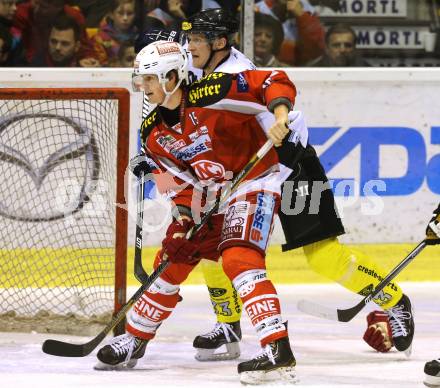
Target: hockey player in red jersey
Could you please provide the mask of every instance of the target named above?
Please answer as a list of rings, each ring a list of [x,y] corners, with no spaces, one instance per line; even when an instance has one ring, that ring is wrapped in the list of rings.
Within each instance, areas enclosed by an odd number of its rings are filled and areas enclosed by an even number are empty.
[[[151,103],[159,104],[144,121],[140,132],[149,168],[154,174],[159,190],[172,198],[175,218],[168,228],[162,247],[155,260],[155,266],[159,265],[166,253],[171,264],[136,304],[127,316],[127,334],[115,338],[112,343],[101,348],[97,356],[100,361],[96,369],[113,369],[125,366],[133,367],[144,354],[147,343],[154,338],[157,328],[171,313],[179,300],[179,287],[202,257],[215,260],[222,254],[224,271],[232,282],[259,337],[263,352],[255,358],[237,365],[242,383],[258,384],[280,379],[290,382],[295,382],[295,360],[290,347],[286,325],[282,321],[280,303],[274,286],[267,276],[265,265],[265,253],[273,224],[273,218],[280,204],[280,192],[283,177],[290,175],[292,170],[279,164],[277,154],[273,148],[252,171],[238,190],[227,199],[223,212],[212,217],[211,227],[206,227],[192,240],[182,238],[204,210],[210,193],[219,191],[232,176],[238,173],[269,137],[277,147],[291,127],[295,129],[295,135],[305,148],[307,144],[307,130],[299,112],[290,112],[295,98],[295,88],[283,71],[247,71],[237,74],[214,73],[186,87],[188,60],[186,53],[179,44],[171,42],[155,42],[143,49],[137,56],[133,81],[134,87],[145,92]]]

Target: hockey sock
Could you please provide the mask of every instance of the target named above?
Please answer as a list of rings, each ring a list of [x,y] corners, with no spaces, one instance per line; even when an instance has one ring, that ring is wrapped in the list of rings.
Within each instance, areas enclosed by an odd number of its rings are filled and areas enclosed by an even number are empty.
[[[221,261],[217,262],[210,260],[202,260],[200,264],[209,293],[215,314],[217,315],[217,321],[223,323],[232,323],[240,320],[241,316],[241,301],[229,278],[226,275],[223,270]]]
[[[169,317],[177,303],[181,300],[179,293],[180,285],[188,276],[196,264],[192,265],[188,264],[179,264],[171,263],[165,271],[142,296],[136,303],[127,315],[127,320],[126,331],[140,338],[149,340],[154,337],[157,329],[163,321]],[[154,269],[160,264],[163,252],[159,251],[155,258]]]
[[[349,248],[339,242],[336,238],[332,238],[308,245],[303,247],[306,257],[311,268],[318,273],[338,283],[353,292],[363,295],[368,294],[387,274],[375,261],[359,251]],[[402,291],[396,283],[391,282],[382,290],[384,291],[373,301],[384,309],[387,309],[395,305],[402,298]]]
[[[179,285],[173,285],[159,278],[154,283],[152,287],[142,295],[127,315],[127,320],[126,331],[140,338],[149,340],[154,338],[157,329],[163,321],[169,317],[180,299],[179,292]]]
[[[287,336],[287,330],[282,321],[280,303],[275,288],[272,283],[267,277],[264,256],[259,252],[253,249],[245,247],[232,247],[224,250],[222,254],[223,258],[223,267],[225,272],[230,278],[242,301],[244,308],[257,332],[262,346],[279,339]]]

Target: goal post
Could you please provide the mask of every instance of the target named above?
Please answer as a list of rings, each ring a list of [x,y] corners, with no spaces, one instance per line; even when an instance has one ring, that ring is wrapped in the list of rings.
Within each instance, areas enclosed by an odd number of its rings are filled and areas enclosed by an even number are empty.
[[[0,94],[0,331],[16,330],[84,334],[95,333],[94,324],[100,325],[107,322],[110,314],[117,312],[126,300],[127,227],[128,217],[124,194],[124,183],[129,151],[129,131],[130,97],[128,90],[121,88],[2,88]]]

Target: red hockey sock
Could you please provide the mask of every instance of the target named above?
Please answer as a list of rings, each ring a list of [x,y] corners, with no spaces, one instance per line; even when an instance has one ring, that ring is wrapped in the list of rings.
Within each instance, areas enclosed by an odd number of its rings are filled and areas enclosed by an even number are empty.
[[[253,249],[245,247],[232,247],[223,251],[223,268],[228,277],[232,280],[233,284],[240,296],[243,303],[243,307],[246,311],[259,336],[262,347],[273,341],[287,336],[287,330],[282,321],[280,303],[276,290],[271,281],[267,277],[264,258],[262,254]]]

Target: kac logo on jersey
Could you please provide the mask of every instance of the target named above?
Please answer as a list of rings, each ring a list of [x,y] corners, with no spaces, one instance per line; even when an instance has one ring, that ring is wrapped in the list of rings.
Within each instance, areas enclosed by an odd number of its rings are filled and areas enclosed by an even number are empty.
[[[190,165],[193,167],[196,174],[201,181],[214,180],[223,179],[225,175],[225,170],[223,165],[219,163],[207,160],[200,160]]]

